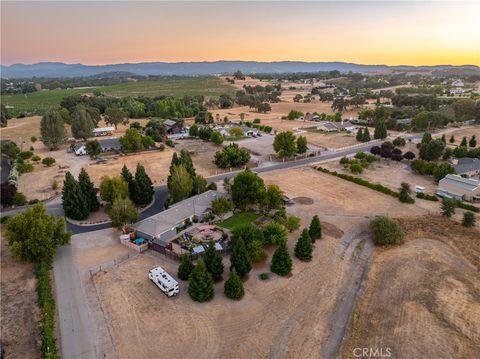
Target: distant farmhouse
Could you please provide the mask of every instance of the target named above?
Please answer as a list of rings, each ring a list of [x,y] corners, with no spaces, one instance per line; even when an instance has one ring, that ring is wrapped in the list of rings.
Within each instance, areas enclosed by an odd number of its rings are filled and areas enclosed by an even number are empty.
[[[480,181],[475,179],[469,178],[465,178],[458,175],[448,174],[446,177],[440,180],[439,185],[437,190],[437,194],[442,197],[453,198],[455,199],[468,201],[472,202],[476,201],[480,201]]]
[[[119,140],[119,138],[115,137],[111,138],[97,140],[100,144],[102,153],[103,152],[114,151],[120,151],[121,149],[121,144]],[[75,154],[79,156],[86,155],[87,155],[86,145],[83,142],[82,144],[78,144],[73,146],[72,149]]]
[[[100,128],[96,128],[92,131],[94,136],[104,136],[113,135],[115,128],[113,127],[104,127]]]
[[[172,134],[176,134],[181,133],[183,129],[183,125],[181,121],[177,121],[168,119],[163,122],[163,124],[165,128],[165,133],[168,135]]]
[[[349,121],[343,122],[344,121],[340,122],[324,122],[317,126],[317,130],[328,132],[335,132],[340,131],[355,132],[358,128],[358,126],[354,124]]]

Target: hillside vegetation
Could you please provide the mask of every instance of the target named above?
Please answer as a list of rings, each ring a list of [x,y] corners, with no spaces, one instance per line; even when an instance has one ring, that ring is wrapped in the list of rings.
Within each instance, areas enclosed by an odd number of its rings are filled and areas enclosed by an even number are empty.
[[[217,97],[224,93],[233,94],[234,88],[225,82],[218,78],[212,77],[195,77],[197,78],[179,79],[170,79],[151,81],[142,81],[122,83],[108,86],[54,90],[36,92],[25,94],[7,95],[1,96],[1,103],[13,107],[10,111],[13,116],[17,115],[23,112],[28,112],[32,114],[40,114],[49,109],[58,107],[62,99],[67,96],[85,93],[89,93],[97,89],[103,93],[113,96],[120,97],[124,97],[128,96],[135,97],[144,96],[148,97],[165,96],[172,96],[178,98],[185,96],[195,96],[200,95],[208,97]]]

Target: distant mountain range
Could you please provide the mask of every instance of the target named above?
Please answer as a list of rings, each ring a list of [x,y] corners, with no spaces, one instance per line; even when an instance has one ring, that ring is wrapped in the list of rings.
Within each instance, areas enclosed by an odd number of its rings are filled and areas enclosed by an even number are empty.
[[[473,71],[480,71],[478,66],[471,65],[459,66],[444,65],[430,66],[398,66],[376,65],[366,65],[342,62],[312,62],[290,61],[268,62],[242,61],[216,61],[212,62],[184,62],[170,63],[164,62],[132,63],[100,65],[67,64],[59,62],[43,62],[32,64],[13,64],[8,66],[0,65],[2,78],[58,77],[76,77],[93,76],[103,73],[116,72],[131,73],[137,75],[199,75],[228,74],[240,69],[245,74],[258,73],[280,73],[303,72],[316,72],[337,70],[341,72],[371,72],[395,70],[402,71],[440,70],[451,69],[463,69]]]

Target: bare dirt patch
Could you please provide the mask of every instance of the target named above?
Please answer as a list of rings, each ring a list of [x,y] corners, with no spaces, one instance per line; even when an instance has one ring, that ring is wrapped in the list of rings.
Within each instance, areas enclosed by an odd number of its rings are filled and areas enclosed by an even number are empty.
[[[296,203],[304,205],[312,205],[314,202],[312,198],[308,197],[296,197],[292,199],[295,203]]]
[[[33,265],[29,263],[21,262],[13,258],[2,230],[0,235],[1,249],[1,278],[0,282],[1,302],[1,339],[2,347],[5,351],[5,358],[40,358],[40,339],[39,335],[40,315],[40,310],[37,305],[36,282]]]
[[[400,247],[386,249],[375,254],[364,295],[357,306],[348,341],[344,345],[341,358],[354,358],[353,349],[357,347],[364,348],[382,349],[390,348],[391,356],[397,358],[472,358],[477,355],[480,342],[480,283],[477,270],[453,249],[441,241],[416,237]],[[436,238],[435,234],[429,233],[429,238]],[[454,237],[456,233],[449,232]]]
[[[187,150],[191,155],[192,160],[198,174],[199,174],[205,177],[209,176],[214,175],[220,170],[213,162],[214,157],[216,152],[222,149],[222,147],[209,142],[198,139],[180,139],[175,141],[175,148],[179,151],[183,149]]]
[[[322,226],[322,234],[334,238],[339,239],[344,235],[344,231],[341,230],[341,229],[334,225],[328,222],[323,221],[321,224]]]

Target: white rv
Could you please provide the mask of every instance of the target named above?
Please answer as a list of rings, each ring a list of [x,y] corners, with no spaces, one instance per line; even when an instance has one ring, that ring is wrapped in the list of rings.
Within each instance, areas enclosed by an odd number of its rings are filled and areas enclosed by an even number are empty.
[[[155,267],[150,270],[148,275],[149,279],[153,281],[166,295],[170,297],[175,296],[179,293],[179,286],[177,281],[166,272],[163,268],[159,267]]]

